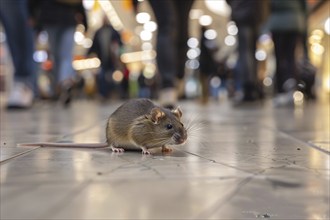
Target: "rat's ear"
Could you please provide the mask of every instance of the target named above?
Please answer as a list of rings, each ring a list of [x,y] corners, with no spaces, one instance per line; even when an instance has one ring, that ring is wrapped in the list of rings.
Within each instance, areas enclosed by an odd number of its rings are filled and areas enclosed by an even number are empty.
[[[170,111],[176,116],[176,117],[181,118],[182,114],[182,112],[180,108],[178,107],[175,109]]]
[[[155,107],[151,110],[150,114],[149,114],[145,116],[153,122],[153,123],[158,124],[161,119],[162,118],[166,115],[165,114],[160,108],[156,107]]]

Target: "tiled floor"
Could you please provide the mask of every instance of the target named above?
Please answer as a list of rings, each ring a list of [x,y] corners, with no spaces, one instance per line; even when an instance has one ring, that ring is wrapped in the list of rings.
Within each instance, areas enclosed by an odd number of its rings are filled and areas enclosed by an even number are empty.
[[[226,103],[214,103],[203,107],[192,101],[180,103],[186,122],[190,121],[197,127],[190,135],[190,139],[186,145],[174,148],[172,153],[162,154],[160,149],[155,149],[152,155],[143,155],[139,152],[112,153],[109,149],[64,149],[29,147],[16,147],[16,143],[27,142],[54,141],[95,142],[104,141],[104,130],[107,117],[120,103],[103,105],[90,101],[77,101],[71,108],[66,109],[54,104],[38,103],[29,111],[8,112],[1,109],[1,212],[1,219],[202,219],[256,219],[260,218],[281,219],[329,219],[329,191],[330,163],[329,152],[330,138],[329,103],[308,103],[302,108],[291,109],[287,108],[273,109],[271,103],[259,104],[234,108]]]

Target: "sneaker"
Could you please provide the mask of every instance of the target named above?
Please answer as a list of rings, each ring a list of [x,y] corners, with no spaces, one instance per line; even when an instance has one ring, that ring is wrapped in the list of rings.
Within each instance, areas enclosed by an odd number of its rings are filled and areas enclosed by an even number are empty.
[[[7,108],[16,108],[23,109],[31,107],[33,102],[33,97],[34,97],[32,89],[30,88],[25,84],[21,82],[14,82],[13,86],[9,94],[9,96],[7,102]]]
[[[175,88],[165,88],[160,91],[159,97],[159,101],[162,106],[168,108],[174,108],[177,103],[178,96],[177,98],[177,92]]]
[[[287,93],[282,93],[275,96],[273,100],[273,105],[276,107],[287,107],[294,106],[294,101],[293,92],[285,92]]]
[[[63,86],[61,89],[60,100],[64,107],[68,107],[70,104],[72,100],[72,94],[73,90],[72,86]]]

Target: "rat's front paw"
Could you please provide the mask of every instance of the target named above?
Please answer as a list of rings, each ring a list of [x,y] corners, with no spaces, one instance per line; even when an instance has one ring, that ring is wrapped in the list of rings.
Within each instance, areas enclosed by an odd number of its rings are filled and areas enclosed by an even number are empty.
[[[162,149],[163,154],[164,153],[168,153],[173,151],[173,149],[169,147],[163,146]]]
[[[111,147],[112,151],[113,152],[117,153],[121,153],[125,151],[123,148],[121,148]]]

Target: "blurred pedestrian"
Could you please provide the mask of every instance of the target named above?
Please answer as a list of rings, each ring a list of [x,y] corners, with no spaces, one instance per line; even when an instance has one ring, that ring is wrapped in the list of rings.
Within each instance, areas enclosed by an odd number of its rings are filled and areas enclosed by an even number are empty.
[[[280,106],[293,104],[293,93],[296,89],[297,83],[297,69],[296,64],[297,60],[296,53],[296,47],[301,38],[306,32],[306,0],[292,0],[288,1],[270,0],[270,15],[268,24],[273,38],[276,61],[275,86],[275,95],[274,103],[276,106]]]
[[[6,33],[6,40],[7,40],[13,63],[14,69],[14,77],[13,84],[10,89],[7,104],[7,108],[27,108],[31,106],[34,98],[34,94],[35,66],[33,59],[34,46],[33,31],[29,23],[28,0],[0,0],[0,17]]]
[[[74,35],[78,24],[83,24],[86,32],[88,27],[86,14],[81,0],[30,0],[30,6],[34,12],[35,26],[36,24],[37,29],[44,29],[47,31],[48,35],[50,51],[52,55],[54,79],[53,85],[55,93],[55,96],[59,96],[64,105],[68,105],[71,101],[72,95],[72,90],[74,86],[74,81],[75,73],[72,66],[74,42]]]
[[[216,74],[217,68],[217,63],[215,59],[215,53],[218,49],[214,41],[209,39],[204,35],[207,30],[208,29],[204,26],[201,27],[200,48],[200,53],[199,64],[200,62],[199,71],[200,69],[199,75],[202,91],[202,103],[205,104],[208,102],[209,96],[209,88],[210,78],[211,76]]]
[[[95,53],[101,62],[101,67],[100,72],[97,77],[97,81],[99,93],[102,99],[107,99],[109,95],[110,90],[114,87],[112,77],[113,72],[117,69],[122,65],[119,58],[120,54],[120,49],[123,45],[120,33],[116,31],[113,27],[109,22],[108,18],[104,15],[103,21],[103,25],[96,31],[93,39],[93,43],[91,47],[86,54],[91,54]]]
[[[159,100],[161,104],[168,107],[172,107],[176,104],[178,97],[178,92],[176,88],[176,83],[180,83],[184,77],[187,47],[188,33],[188,21],[189,13],[194,1],[192,0],[186,0],[182,1],[174,0],[159,1],[155,0],[149,0],[151,6],[155,15],[158,26],[157,45],[157,61],[158,69],[162,77],[161,86],[161,90],[159,96]]]
[[[235,23],[238,29],[238,59],[236,69],[237,76],[235,76],[236,85],[238,85],[237,92],[236,90],[233,99],[234,103],[237,104],[244,102],[254,101],[260,98],[261,94],[261,90],[258,85],[257,80],[257,61],[255,57],[256,43],[259,31],[259,27],[261,20],[262,15],[260,10],[261,8],[262,1],[256,0],[226,0],[232,10],[231,14],[231,18]]]

